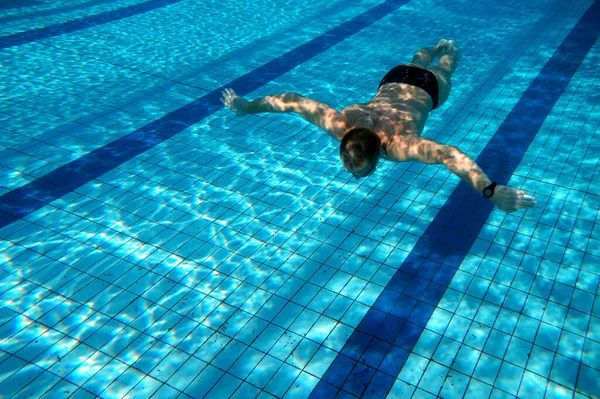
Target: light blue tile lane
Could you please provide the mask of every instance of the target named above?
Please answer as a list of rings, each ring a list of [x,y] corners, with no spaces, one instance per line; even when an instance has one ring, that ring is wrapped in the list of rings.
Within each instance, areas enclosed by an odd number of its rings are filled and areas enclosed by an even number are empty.
[[[10,376],[2,377],[2,391],[51,397],[69,392],[78,398],[96,394],[117,397],[197,397],[306,397],[313,391],[333,353],[338,353],[420,235],[447,197],[450,184],[442,169],[381,165],[381,179],[358,186],[336,184],[335,148],[302,124],[270,117],[247,120],[217,117],[135,162],[131,162],[1,231],[8,240],[0,249],[3,274],[0,278],[2,348],[0,366],[16,356]],[[596,45],[573,78],[514,177],[541,198],[540,212],[519,216],[493,214],[410,356],[426,359],[418,376],[401,373],[389,397],[585,397],[598,391],[598,276],[597,196],[588,191],[595,176],[594,152],[599,150],[588,127],[597,124]],[[560,14],[553,2],[531,13],[535,4],[496,9],[506,31],[515,30],[510,47],[501,42],[481,60],[471,54],[482,42],[467,38],[480,32],[468,14],[459,18],[452,10],[465,5],[443,5],[449,10],[423,33],[423,41],[434,41],[449,30],[464,36],[466,71],[457,73],[456,98],[430,120],[429,134],[478,153],[522,92],[524,78],[554,52],[569,24],[573,24],[590,2],[579,1]],[[46,107],[59,118],[32,107],[10,105],[29,132],[44,121],[39,143],[14,142],[28,158],[5,156],[13,185],[44,175],[50,160],[59,165],[105,141],[129,133],[134,126],[197,97],[201,90],[184,85],[230,81],[231,73],[208,68],[197,77],[157,68],[153,77],[115,67],[104,88],[73,96],[82,102],[66,120],[68,108]],[[267,89],[286,87],[311,94],[310,90],[324,90],[320,98],[337,105],[356,100],[357,93],[371,93],[378,75],[359,72],[345,59],[366,44],[377,48],[377,65],[391,64],[412,50],[417,19],[440,14],[441,6],[413,0],[404,28],[384,21],[288,75]],[[533,38],[516,33],[530,17],[541,18],[545,30]],[[47,86],[34,101],[63,102],[72,91],[61,93]],[[510,68],[493,62],[519,53],[527,61]],[[146,86],[146,96],[130,103],[123,93],[138,86]],[[27,386],[19,376],[34,376],[24,366],[33,364],[43,371]],[[73,59],[63,51],[45,49],[63,66]],[[487,7],[471,5],[472,15],[486,21]],[[227,63],[256,65],[257,60],[240,57]],[[477,79],[485,75],[487,89],[477,93]],[[187,98],[163,97],[170,87]],[[212,142],[197,140],[206,131],[213,133]],[[5,125],[17,134],[16,116]],[[108,110],[111,98],[119,98],[118,109]],[[106,114],[93,120],[84,115],[91,111]],[[192,195],[198,191],[207,195],[201,203]],[[377,363],[381,357],[368,355],[364,361]],[[216,155],[198,154],[198,145]],[[103,62],[89,59],[91,70]],[[282,162],[284,151],[296,159]],[[267,364],[275,370],[266,374],[261,370]],[[264,45],[263,56],[276,49]],[[176,77],[171,84],[158,75]],[[23,53],[30,62],[40,57]],[[13,175],[17,168],[29,175]],[[352,88],[335,97],[344,86]],[[184,258],[197,261],[185,266]]]

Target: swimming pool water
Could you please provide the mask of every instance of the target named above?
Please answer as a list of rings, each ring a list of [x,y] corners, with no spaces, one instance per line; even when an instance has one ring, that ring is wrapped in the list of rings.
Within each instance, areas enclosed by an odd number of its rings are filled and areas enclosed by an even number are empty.
[[[186,0],[37,2],[4,1],[0,18],[0,397],[308,398],[359,397],[425,398],[600,398],[600,240],[598,181],[599,127],[598,43],[600,6],[597,1],[424,1],[202,2]],[[336,142],[295,116],[270,114],[237,118],[217,101],[223,87],[252,97],[293,90],[338,108],[370,99],[386,71],[441,38],[456,39],[464,49],[449,101],[431,114],[424,136],[457,146],[476,160],[494,180],[527,190],[537,196],[538,207],[510,214],[495,210],[442,166],[382,162],[375,175],[359,182],[347,176],[338,160]]]

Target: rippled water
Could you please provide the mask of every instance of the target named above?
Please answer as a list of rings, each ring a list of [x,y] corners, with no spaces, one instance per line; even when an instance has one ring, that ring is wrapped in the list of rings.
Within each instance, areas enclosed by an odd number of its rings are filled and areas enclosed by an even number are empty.
[[[312,355],[327,338],[327,351],[338,351],[453,191],[457,179],[441,166],[383,163],[374,177],[357,183],[344,173],[338,161],[336,143],[300,119],[287,115],[235,116],[223,110],[187,127],[181,132],[2,230],[0,245],[2,321],[0,333],[12,338],[3,343],[3,350],[40,367],[96,393],[118,378],[130,366],[152,377],[181,389],[176,368],[189,358],[186,369],[197,373],[222,352],[235,354],[286,306],[265,338],[285,342],[271,352],[318,376],[325,358]],[[89,152],[130,133],[329,30],[380,1],[300,1],[218,2],[186,0],[129,18],[4,50],[0,56],[0,120],[1,194],[21,186]],[[414,2],[257,90],[253,96],[284,90],[296,90],[337,107],[369,100],[386,69],[409,58],[420,45],[433,44],[441,37],[454,37],[465,47],[465,56],[455,76],[453,94],[446,105],[431,115],[426,134],[477,156],[569,30],[552,29],[551,19],[565,4],[551,1],[543,11],[536,5],[521,3],[422,0]],[[546,147],[541,157],[527,153],[513,179],[535,186],[553,181],[548,169],[567,171],[552,195],[539,189],[540,207],[518,216],[493,213],[480,235],[495,250],[486,254],[479,239],[454,282],[463,285],[475,267],[491,280],[497,268],[509,273],[519,254],[533,258],[547,248],[551,223],[588,236],[598,216],[579,212],[572,204],[563,208],[569,187],[587,191],[598,157],[584,160],[574,137],[540,137],[531,151]],[[2,10],[0,30],[5,34],[46,26],[131,5],[134,1],[40,2]],[[470,293],[488,290],[491,304],[503,297],[506,286],[477,279]],[[331,317],[311,331],[296,319],[301,303],[311,326],[314,311]],[[566,124],[580,127],[582,141],[594,135],[579,114]],[[469,315],[489,306],[473,299],[460,306]],[[274,367],[261,363],[248,381],[270,373]],[[120,397],[130,389],[116,383],[105,395]],[[563,24],[577,23],[579,12],[567,12]],[[582,77],[582,86],[595,84],[595,75]],[[570,149],[569,160],[555,149]],[[531,172],[534,162],[549,164]],[[488,337],[473,324],[477,336]],[[587,1],[575,1],[577,11]],[[245,357],[235,367],[246,368]],[[577,246],[585,252],[587,240]]]

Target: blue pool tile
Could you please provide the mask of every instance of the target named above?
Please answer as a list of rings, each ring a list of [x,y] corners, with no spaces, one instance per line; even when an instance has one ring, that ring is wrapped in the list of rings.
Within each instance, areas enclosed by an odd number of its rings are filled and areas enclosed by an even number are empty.
[[[550,293],[552,289],[552,281],[540,276],[536,276],[534,280],[533,286],[530,292],[534,295],[544,299],[548,299],[550,297]]]
[[[249,347],[241,356],[234,366],[229,369],[228,372],[241,379],[245,379],[259,363],[265,355],[257,350]]]
[[[425,290],[429,283],[428,279],[418,277],[414,277],[410,282],[408,286],[404,291],[404,294],[409,296],[413,298],[419,298]]]
[[[596,275],[585,271],[579,271],[579,275],[578,275],[576,284],[576,288],[592,293],[595,293],[598,287],[599,282],[600,278]]]
[[[417,299],[412,298],[402,294],[401,299],[396,302],[396,305],[392,309],[390,313],[396,317],[404,319],[408,319],[409,316],[417,303]]]
[[[384,321],[386,317],[386,313],[374,310],[366,315],[361,322],[357,328],[358,330],[370,335],[375,335]]]
[[[441,336],[429,330],[425,329],[421,335],[417,343],[413,349],[413,352],[427,358],[432,358],[435,351],[441,338]]]
[[[545,348],[549,350],[555,351],[558,345],[559,340],[561,331],[560,329],[553,326],[545,323],[541,323],[535,340],[535,344]]]
[[[339,387],[330,384],[321,379],[313,391],[308,398],[315,399],[327,399],[335,396],[338,391]]]
[[[383,372],[390,376],[397,376],[401,369],[404,364],[408,358],[409,352],[395,345],[392,345],[386,354],[381,364],[379,369]]]
[[[534,373],[528,372],[530,371],[525,371],[519,390],[518,395],[522,397],[535,398],[544,398],[545,396],[548,381],[542,377]]]
[[[555,302],[564,306],[568,306],[573,293],[573,289],[566,285],[556,282],[554,286],[549,299]]]
[[[459,306],[456,311],[458,315],[469,319],[473,319],[476,313],[483,303],[478,299],[469,295],[465,295],[462,299]]]
[[[167,381],[168,384],[180,391],[183,391],[193,380],[208,364],[192,356],[188,358],[186,362],[174,373],[171,376]],[[154,379],[146,382],[149,384],[154,385],[154,381],[159,381]]]
[[[447,289],[438,305],[440,309],[441,308],[450,312],[455,312],[460,304],[461,299],[462,301],[463,294],[457,290],[451,289]]]
[[[399,270],[392,278],[388,284],[391,291],[401,294],[403,293],[412,278],[412,275],[406,272]]]
[[[430,282],[429,284],[422,294],[420,299],[428,304],[432,305],[436,305],[440,300],[443,296],[446,289],[445,285],[434,283],[436,282]]]
[[[70,343],[88,356],[84,344],[118,358],[77,394],[121,396],[120,392],[146,382],[158,396],[195,396],[280,397],[392,397],[491,397],[538,396],[546,377],[551,379],[548,398],[594,392],[595,325],[597,281],[563,267],[572,260],[593,276],[597,240],[589,239],[589,249],[567,243],[593,227],[599,202],[585,193],[590,168],[581,168],[587,137],[568,135],[554,142],[554,133],[568,131],[581,119],[595,122],[591,106],[572,93],[594,85],[581,78],[594,60],[597,7],[593,2],[591,11],[581,17],[588,4],[571,5],[568,16],[577,27],[554,52],[568,31],[546,19],[529,29],[545,29],[533,42],[521,41],[517,52],[507,51],[500,58],[515,62],[483,76],[502,83],[533,49],[537,57],[504,86],[496,85],[468,100],[453,93],[453,105],[431,114],[429,133],[454,146],[451,130],[464,135],[464,142],[493,178],[535,192],[541,204],[534,210],[507,215],[494,210],[462,182],[454,195],[457,180],[442,166],[381,164],[378,182],[330,179],[343,171],[327,161],[332,150],[327,137],[306,141],[314,133],[287,119],[220,117],[218,91],[72,163],[52,175],[5,197],[7,205],[23,200],[18,210],[11,208],[6,223],[41,220],[36,210],[56,198],[55,207],[95,194],[91,186],[107,182],[128,188],[122,199],[105,194],[104,199],[64,209],[74,211],[50,223],[51,218],[16,238],[21,246],[59,233],[82,241],[75,244],[110,253],[116,262],[127,261],[120,277],[108,275],[97,259],[76,267],[86,278],[75,277],[70,285],[60,283],[69,270],[40,270],[30,279],[28,265],[7,272],[45,285],[45,289],[12,288],[6,306],[61,331],[38,336],[56,341],[71,333]],[[271,63],[232,82],[245,95],[265,84],[264,93],[280,83],[288,84],[318,65],[325,80],[330,70],[320,66],[353,47],[361,48],[365,35],[375,44],[387,26],[385,17],[405,2],[388,1],[282,58],[269,53]],[[70,265],[72,242],[39,246],[47,258]],[[31,327],[24,327],[11,347],[20,357],[29,348]],[[201,293],[198,307],[183,304],[180,297],[191,289]],[[81,215],[101,223],[99,232],[86,222],[69,232],[69,225]],[[562,160],[573,183],[563,184],[560,173],[547,165]],[[199,217],[207,221],[196,233],[179,227]],[[350,73],[333,76],[337,90],[355,77]],[[456,92],[476,84],[458,72]],[[60,293],[60,304],[50,307],[47,300],[26,302],[38,295],[51,298]],[[468,26],[470,17],[447,12],[448,20]],[[220,62],[219,80],[229,82],[234,73]],[[138,236],[144,223],[170,225]],[[397,231],[380,247],[381,227]],[[349,101],[352,96],[344,92],[333,100],[328,89],[322,100]],[[144,120],[149,118],[152,99],[143,97]],[[353,259],[344,262],[332,258],[340,248]],[[558,16],[567,11],[553,2],[545,6]],[[152,263],[137,257],[153,245]],[[516,37],[507,28],[499,47]],[[210,129],[211,140],[203,140],[197,129]],[[159,110],[173,109],[174,105],[161,98]],[[33,347],[22,359],[35,356],[41,348]],[[249,50],[255,66],[265,62]],[[145,187],[166,184],[169,188],[134,187],[142,180]],[[123,121],[120,108],[109,116]],[[4,321],[15,326],[22,322],[12,317]],[[309,180],[307,194],[302,195],[303,181]],[[192,166],[178,167],[183,156]],[[60,40],[80,39],[75,32]],[[57,198],[81,184],[79,191]],[[85,289],[97,277],[101,284]],[[142,379],[141,371],[158,377]],[[53,47],[60,62],[61,46]],[[200,66],[196,76],[209,75]],[[564,119],[578,111],[577,120]],[[145,275],[134,284],[138,270]],[[340,3],[342,13],[352,5]],[[138,341],[145,332],[150,342]],[[159,385],[170,374],[169,385]],[[100,310],[103,316],[86,318]],[[181,205],[168,213],[163,208]],[[367,79],[360,85],[377,85]],[[297,155],[315,151],[309,158]]]
[[[378,387],[383,385],[386,386],[390,386],[394,384],[395,378],[388,375],[379,371],[376,371],[371,380],[371,381],[363,393],[361,397],[368,398],[377,399],[381,399],[385,398],[381,391]]]
[[[358,397],[362,396],[364,392],[367,388],[372,378],[375,373],[375,369],[364,364],[359,363],[355,366],[342,388],[342,389],[351,394]]]
[[[416,389],[416,387],[404,381],[400,380],[396,380],[388,397],[396,399],[410,397],[412,397]]]
[[[391,290],[385,290],[379,297],[375,303],[374,303],[373,307],[385,313],[389,313],[396,303],[400,298],[400,294]]]
[[[378,339],[374,339],[370,344],[365,353],[361,359],[365,364],[376,369],[378,368],[384,357],[389,350],[390,350],[391,344],[384,341]]]
[[[583,355],[582,363],[593,367],[597,362],[600,355],[600,343],[597,342],[590,339],[586,339]]]
[[[495,357],[483,353],[480,358],[473,375],[474,378],[481,381],[493,386],[495,384],[496,378],[502,365],[502,361]]]
[[[461,347],[460,343],[456,341],[445,337],[441,339],[441,340],[434,354],[433,360],[448,367],[451,366],[454,361],[457,354]]]
[[[220,397],[230,397],[233,393],[242,383],[242,381],[228,374],[224,374],[221,378],[213,387],[208,394],[209,396]]]
[[[553,302],[548,302],[542,319],[544,322],[560,328],[562,327],[567,316],[568,308],[564,306],[557,304]]]
[[[470,326],[471,322],[467,319],[458,315],[454,315],[449,325],[445,335],[450,338],[460,342],[464,339],[467,332]]]
[[[201,397],[208,393],[215,384],[223,377],[225,373],[217,368],[210,365],[206,365],[208,366],[201,372],[198,375],[186,388],[184,391],[187,394],[193,397]]]
[[[42,394],[47,392],[54,387],[57,383],[56,379],[52,374],[48,373],[43,373],[35,379],[32,383],[28,385],[18,392],[19,395],[26,396],[30,396]]]
[[[518,323],[514,332],[514,335],[524,340],[529,342],[533,342],[540,323],[538,320],[522,315],[519,319]]]
[[[552,368],[550,376],[550,380],[558,383],[570,389],[575,389],[579,367],[578,363],[570,359],[559,354],[556,354]]]
[[[444,382],[445,382],[447,377],[450,370],[444,366],[438,364],[434,362],[430,362],[419,384],[419,388],[420,388],[429,393],[436,396],[438,395]]]
[[[410,316],[410,321],[416,325],[424,328],[427,324],[431,315],[435,308],[433,306],[422,301],[419,301],[414,308]]]
[[[475,380],[471,380],[470,377],[464,375],[458,372],[450,370],[446,376],[445,381],[439,394],[440,397],[462,397],[466,394],[468,386],[470,381],[477,381]]]
[[[355,332],[351,338],[347,341],[341,353],[350,358],[354,360],[359,360],[373,339],[373,337],[369,335],[359,332]]]
[[[586,335],[588,338],[597,342],[600,342],[600,329],[597,328],[600,326],[600,318],[599,318],[592,316],[590,319],[588,330]]]
[[[428,364],[428,360],[420,356],[413,354],[411,354],[406,362],[406,367],[403,368],[398,378],[399,379],[408,383],[416,386],[419,382],[423,376]]]
[[[267,354],[260,362],[256,367],[245,380],[260,388],[264,388],[269,381],[280,367],[282,366],[282,362],[268,355]]]
[[[2,383],[6,388],[2,393],[8,396],[9,395],[18,395],[18,392],[25,386],[33,382],[43,373],[43,369],[32,365],[26,365],[7,378]]]
[[[356,396],[345,391],[341,391],[337,396],[338,397],[341,399],[351,399],[356,397]]]
[[[529,295],[526,300],[523,312],[527,316],[537,320],[541,320],[543,316],[545,309],[547,305],[547,301],[544,300],[533,295]]]
[[[418,325],[406,322],[400,331],[394,342],[394,344],[408,350],[413,348],[414,345],[418,339],[420,334],[422,330]]]
[[[600,318],[600,296],[596,296],[596,299],[595,299],[592,311],[592,314],[596,317]]]
[[[524,370],[520,367],[514,365],[507,362],[503,362],[498,375],[495,386],[507,392],[512,395],[516,395],[518,391],[521,379],[523,375]]]
[[[584,345],[585,338],[579,334],[573,333],[569,331],[563,330],[559,342],[557,352],[578,362],[580,362],[583,349]]]
[[[496,388],[494,388],[490,397],[490,398],[495,399],[506,399],[513,398],[514,396],[500,389]]]
[[[577,276],[579,272],[577,268],[571,267],[560,267],[556,280],[561,283],[572,287],[576,285]]]
[[[310,362],[314,355],[319,349],[319,345],[308,339],[303,339],[294,350],[292,354],[286,361],[293,366],[302,369]]]
[[[570,302],[570,306],[582,312],[587,313],[591,313],[593,301],[595,297],[592,293],[577,289],[575,289]]]
[[[400,332],[405,323],[405,319],[398,318],[392,315],[388,315],[382,323],[377,333],[377,337],[385,341],[390,342],[394,342],[396,338]]]
[[[338,356],[333,362],[323,377],[322,380],[338,388],[339,389],[344,383],[346,379],[351,372],[355,364],[353,360],[344,356]]]
[[[548,378],[550,374],[551,369],[554,356],[554,352],[548,350],[538,346],[534,345],[529,355],[529,360],[527,365],[527,369],[532,371],[537,374],[543,377]]]
[[[492,283],[489,287],[483,299],[493,304],[498,305],[502,305],[509,289],[508,287],[500,284],[496,284]]]
[[[523,308],[527,296],[524,292],[514,289],[509,289],[508,293],[505,299],[504,306],[512,310],[517,312],[521,312]]]
[[[546,394],[546,398],[556,399],[571,398],[575,397],[575,393],[574,391],[563,386],[550,381],[547,386]]]
[[[577,384],[577,391],[585,395],[593,397],[595,395],[600,391],[600,371],[591,367],[585,366],[587,365],[582,365],[579,374]]]
[[[339,314],[344,314],[352,304],[351,300],[342,296],[337,296],[333,301],[327,308],[325,311],[325,315],[330,316],[330,317]]]

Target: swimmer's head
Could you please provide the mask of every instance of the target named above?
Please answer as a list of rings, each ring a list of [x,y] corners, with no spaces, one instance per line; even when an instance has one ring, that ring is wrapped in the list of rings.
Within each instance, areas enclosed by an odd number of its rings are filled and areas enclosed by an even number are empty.
[[[340,145],[340,156],[345,170],[353,175],[356,179],[366,177],[373,173],[377,166],[381,152],[381,140],[375,132],[366,128],[355,128],[348,131],[343,138]]]

